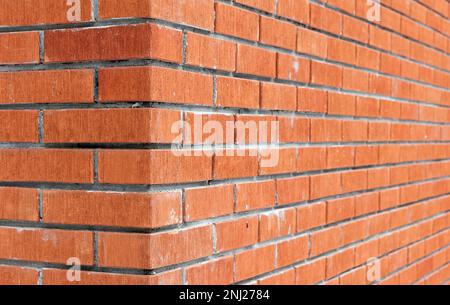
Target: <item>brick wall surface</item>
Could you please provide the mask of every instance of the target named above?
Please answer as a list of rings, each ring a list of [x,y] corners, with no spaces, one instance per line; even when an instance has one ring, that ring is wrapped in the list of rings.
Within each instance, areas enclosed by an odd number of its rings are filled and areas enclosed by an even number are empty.
[[[450,5],[447,0],[381,0],[381,4],[355,0],[0,0],[0,231],[0,284],[444,284],[450,281]],[[278,133],[277,143],[250,139],[251,130],[238,130],[238,124],[255,123],[259,137],[271,132],[255,122],[269,122]],[[206,128],[209,122],[232,127],[228,137],[200,133],[193,127]],[[81,274],[74,280],[67,271],[75,262],[81,265]],[[265,156],[278,156],[277,163],[265,167]]]

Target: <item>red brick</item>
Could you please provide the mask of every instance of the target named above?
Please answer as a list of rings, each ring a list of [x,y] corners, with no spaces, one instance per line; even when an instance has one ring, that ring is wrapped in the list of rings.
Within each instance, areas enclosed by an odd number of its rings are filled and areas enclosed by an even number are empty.
[[[182,36],[181,31],[171,29],[157,25],[145,24],[133,25],[81,29],[55,30],[45,32],[45,62],[71,62],[105,60],[116,60],[148,58],[180,63],[182,56]]]
[[[87,110],[75,109],[73,110],[49,110],[44,112],[44,130],[43,141],[49,143],[151,143],[174,143],[176,140],[176,134],[171,132],[171,127],[181,120],[180,112],[176,111],[161,109],[92,109]]]
[[[284,236],[290,235],[296,233],[296,210],[293,208],[287,209],[280,210],[270,213],[265,214],[261,214],[259,218],[259,242],[275,239]]]
[[[272,149],[260,149],[259,164],[259,175],[263,176],[265,175],[269,175],[286,173],[295,172],[297,167],[297,155],[298,153],[296,148],[274,148]]]
[[[25,32],[21,33],[5,33],[0,35],[0,45],[2,45],[2,49],[0,53],[0,64],[24,64],[39,63],[40,57],[39,52],[40,54],[39,48],[40,38],[38,32]]]
[[[363,121],[358,121],[355,120],[351,121],[343,121],[342,126],[343,133],[342,136],[342,140],[346,142],[363,142],[367,141],[368,135],[368,124],[370,123]]]
[[[289,23],[280,21],[276,19],[267,17],[261,16],[260,23],[260,42],[264,43],[264,44],[276,46],[282,48],[291,50],[295,50],[296,46],[297,32],[297,28],[293,25]]]
[[[185,192],[185,221],[193,221],[225,215],[232,213],[234,208],[233,189],[233,185],[222,185],[224,186],[188,189]]]
[[[186,284],[191,285],[228,285],[233,283],[234,271],[234,257],[228,256],[215,260],[209,261],[205,263],[188,267],[186,270]]]
[[[231,6],[220,3],[215,3],[215,10],[216,13],[215,18],[215,31],[218,33],[237,37],[249,40],[257,41],[259,38],[259,16],[255,13],[251,12]]]
[[[341,173],[342,185],[342,189],[343,193],[348,193],[356,191],[359,191],[367,189],[367,171],[365,170],[352,170],[354,171],[349,171]]]
[[[359,41],[363,43],[367,43],[369,38],[369,25],[355,18],[349,17],[344,15],[343,18],[343,35],[349,38]],[[351,1],[347,1],[345,2],[350,2],[351,4]]]
[[[275,2],[271,0],[236,0],[235,2],[251,7],[264,11],[271,13],[273,13],[275,8]]]
[[[261,109],[279,110],[294,111],[297,109],[297,91],[296,87],[287,85],[275,84],[263,82],[261,85]]]
[[[297,178],[278,179],[276,182],[278,204],[288,204],[300,202],[305,201],[309,199],[309,177],[299,177]]]
[[[45,0],[36,0],[36,1],[21,3],[23,2],[18,2],[10,1],[2,3],[0,7],[0,24],[3,26],[22,26],[46,24],[66,24],[71,22],[68,18],[68,9],[73,5],[69,5],[65,2],[60,1],[56,2]],[[80,20],[76,22],[84,22],[93,20],[91,10],[92,5],[91,0],[79,0],[80,8]]]
[[[214,26],[214,0],[189,0],[185,1],[169,0],[160,0],[156,1],[142,0],[136,0],[131,3],[126,3],[120,0],[99,0],[99,14],[102,19],[133,17],[147,17],[171,21],[209,30],[213,30]]]
[[[311,55],[314,55],[319,57],[326,58],[328,50],[328,43],[327,36],[323,34],[310,30],[302,28],[298,28],[297,46],[297,50],[299,53],[303,53]]]
[[[326,267],[326,258],[322,258],[317,260],[300,265],[295,268],[296,272],[296,285],[310,285],[315,284],[325,279]]]
[[[206,75],[159,67],[121,67],[117,68],[110,68],[100,69],[99,74],[99,100],[102,102],[124,102],[147,101],[170,102],[206,105],[212,105],[213,93],[213,82],[212,77]]]
[[[228,41],[216,39],[190,32],[187,35],[186,64],[214,69],[230,71],[235,71],[236,67],[236,60],[237,44]]]
[[[352,196],[351,198],[347,198],[331,200],[327,201],[327,223],[333,223],[354,217],[355,213],[355,200]]]
[[[303,112],[309,112],[326,113],[328,105],[328,92],[310,88],[298,88],[298,95],[297,110]]]
[[[326,202],[316,203],[301,206],[297,208],[297,231],[302,232],[309,229],[321,226],[326,224],[326,205]]]
[[[295,269],[289,269],[289,270],[272,275],[271,275],[260,280],[258,280],[258,285],[294,285],[295,283]]]
[[[298,157],[297,168],[299,172],[319,170],[326,168],[327,160],[327,151],[326,147],[306,147],[299,149]]]
[[[0,266],[0,285],[37,285],[38,281],[38,270],[29,268],[18,267],[14,266]]]
[[[270,207],[275,205],[275,198],[276,192],[275,181],[266,181],[268,182],[245,183],[236,185],[236,202],[235,211],[240,212]]]
[[[281,242],[277,246],[277,267],[282,267],[290,265],[303,260],[308,257],[309,247],[309,236],[302,236],[296,238]]]
[[[323,174],[319,175],[311,176],[311,192],[310,199],[314,199],[336,195],[340,194],[342,192],[341,177],[339,173],[333,173],[329,174]]]
[[[236,268],[235,279],[236,281],[240,281],[262,274],[272,271],[275,267],[275,247],[272,245],[263,247],[249,250],[239,253],[235,255],[235,270]]]
[[[4,88],[0,92],[0,104],[20,104],[43,103],[92,103],[94,91],[94,78],[92,70],[50,70],[46,71],[34,71],[0,72],[0,88]]]
[[[220,154],[216,155],[214,159],[213,174],[214,179],[239,178],[239,177],[256,176],[258,175],[258,157],[255,150],[246,151],[242,150],[225,150],[220,152]]]
[[[219,223],[216,224],[216,229],[217,243],[216,248],[217,252],[221,252],[243,247],[251,245],[258,241],[258,233],[259,227],[258,220],[258,216],[251,216],[253,217],[242,218]]]
[[[93,246],[93,236],[92,232],[82,231],[68,231],[62,230],[40,229],[8,228],[5,227],[0,230],[0,237],[2,241],[0,248],[0,257],[3,259],[28,261],[37,262],[48,262],[65,264],[68,259],[72,257],[77,257],[80,261],[82,265],[91,265],[94,259]]]
[[[354,266],[354,248],[347,249],[327,257],[326,266],[326,277],[329,278],[333,277],[350,269]]]
[[[346,41],[331,37],[328,37],[328,50],[327,59],[346,63],[351,64],[353,63],[356,56],[356,48],[354,44]]]
[[[140,193],[117,193],[74,191],[43,191],[43,222],[48,223],[84,225],[95,225],[121,227],[131,227],[154,228],[166,226],[181,223],[182,219],[181,210],[181,192],[144,194]]]
[[[36,189],[2,187],[4,188],[0,188],[0,200],[3,204],[0,210],[0,219],[4,220],[31,221],[39,221],[38,194]]]
[[[93,183],[93,155],[91,151],[87,150],[49,149],[2,149],[0,152],[0,163],[2,166],[2,171],[0,174],[0,180],[7,182],[46,182],[69,183]]]
[[[337,115],[344,115],[351,116],[355,115],[356,109],[356,97],[351,95],[342,94],[338,94],[333,92],[328,92],[328,114]]]
[[[373,141],[375,142],[382,141],[386,141],[390,140],[390,132],[391,124],[386,122],[369,122],[369,127],[368,129],[369,141]]]
[[[310,11],[311,17],[311,26],[334,34],[339,35],[342,33],[342,14],[336,12],[330,9],[323,6],[320,6],[316,4],[310,4],[311,12]]]
[[[356,62],[358,66],[369,69],[373,70],[378,71],[380,64],[380,53],[371,49],[365,47],[357,46],[356,49]]]
[[[311,142],[340,142],[342,138],[342,121],[334,119],[311,119]]]
[[[279,0],[278,2],[277,13],[281,16],[288,18],[301,23],[308,24],[310,20],[310,10],[309,1],[305,0]]]
[[[237,63],[237,72],[241,73],[273,78],[276,76],[276,53],[262,49],[252,46],[238,44]]]
[[[15,142],[17,143],[22,142],[24,143],[29,142],[37,143],[39,141],[38,128],[38,111],[32,111],[22,110],[18,111],[14,110],[2,110],[0,113],[0,121],[3,122],[4,126],[0,131],[0,142]]]
[[[379,150],[378,146],[359,146],[355,147],[355,166],[360,166],[377,165],[379,160]]]
[[[364,92],[368,92],[369,88],[369,75],[367,72],[356,70],[357,69],[344,68],[343,71],[343,88],[348,90]]]
[[[119,274],[103,272],[80,271],[80,281],[69,281],[67,277],[68,270],[47,269],[43,269],[43,284],[46,285],[181,285],[181,270],[169,271],[153,275],[137,275]]]
[[[310,79],[310,60],[290,55],[279,53],[277,55],[277,78],[288,80],[305,83],[308,83]]]
[[[217,106],[226,107],[253,108],[258,109],[260,104],[260,85],[257,81],[234,78],[226,77],[217,77],[217,100],[216,102]]]
[[[99,265],[103,267],[137,268],[144,269],[151,269],[170,265],[188,261],[211,255],[213,250],[212,247],[212,231],[211,226],[199,227],[176,231],[151,234],[139,234],[102,232],[98,234],[99,260]]]
[[[378,99],[364,97],[358,96],[356,99],[356,116],[371,117],[379,117],[380,103]]]
[[[338,88],[342,88],[342,67],[325,63],[314,61],[312,61],[311,74],[311,82],[315,84],[329,86]]]
[[[342,244],[341,237],[342,239],[342,231],[340,227],[333,227],[314,232],[311,235],[311,256],[313,257],[318,255],[340,247]]]
[[[305,142],[309,142],[310,124],[309,119],[304,118],[300,118],[292,116],[278,116],[279,132],[279,143],[290,143]],[[266,139],[271,139],[268,135]]]
[[[353,167],[355,158],[355,151],[354,147],[350,146],[334,146],[330,147],[327,147],[327,169],[341,168],[346,167]]]

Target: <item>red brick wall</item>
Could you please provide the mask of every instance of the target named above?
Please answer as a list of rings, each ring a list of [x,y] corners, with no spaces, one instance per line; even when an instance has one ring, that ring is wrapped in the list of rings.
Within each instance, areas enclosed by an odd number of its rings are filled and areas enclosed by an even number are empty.
[[[8,0],[0,2],[0,263],[0,284],[218,284],[241,283],[276,284],[442,284],[450,280],[450,39],[450,6],[447,0],[382,0],[380,4],[359,0],[35,0]],[[277,143],[248,138],[252,131],[238,129],[238,124],[255,124],[258,137],[272,134],[260,124],[269,123],[278,136]],[[200,129],[212,123],[231,127],[231,137],[198,133],[194,127],[201,117]],[[277,162],[267,167],[264,163],[266,156],[277,156]],[[75,262],[81,263],[81,273],[66,270]]]

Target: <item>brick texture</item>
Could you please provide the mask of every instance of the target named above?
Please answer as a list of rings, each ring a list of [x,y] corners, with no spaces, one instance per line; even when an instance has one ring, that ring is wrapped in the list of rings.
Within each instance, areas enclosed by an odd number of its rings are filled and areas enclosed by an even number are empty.
[[[381,1],[380,20],[368,18],[366,0],[82,0],[70,5],[58,0],[0,0],[0,175],[0,285],[32,284],[59,285],[276,284],[292,285],[449,284],[450,272],[450,25],[447,0],[423,0]],[[80,280],[73,282],[66,278],[73,258],[81,262]],[[379,277],[372,278],[375,258]]]

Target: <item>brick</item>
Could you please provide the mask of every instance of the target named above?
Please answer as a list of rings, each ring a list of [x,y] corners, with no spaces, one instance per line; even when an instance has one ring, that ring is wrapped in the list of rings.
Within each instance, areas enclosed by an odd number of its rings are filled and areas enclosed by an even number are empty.
[[[341,168],[346,167],[353,167],[355,158],[355,151],[354,147],[348,146],[337,146],[333,147],[327,147],[327,169]]]
[[[92,232],[82,231],[68,231],[64,230],[9,228],[4,227],[0,231],[0,236],[2,241],[0,249],[0,257],[3,259],[28,261],[37,262],[49,262],[65,264],[68,258],[77,257],[80,261],[82,265],[91,265],[94,259],[93,246],[93,236]]]
[[[355,213],[355,198],[344,198],[340,199],[331,200],[327,201],[327,213],[326,211],[327,219],[327,223],[333,223],[354,217]]]
[[[380,107],[380,103],[378,99],[364,97],[358,96],[356,99],[356,116],[371,117],[379,117]]]
[[[355,120],[351,121],[343,121],[342,126],[342,140],[346,142],[366,142],[368,137],[368,124],[371,124],[370,123],[363,121],[358,121]]]
[[[384,122],[369,122],[368,131],[368,135],[369,141],[373,141],[376,142],[381,141],[386,141],[390,140],[391,127],[390,123]]]
[[[301,206],[297,208],[297,231],[302,232],[309,229],[321,226],[326,224],[326,205],[325,201],[320,203],[317,203]]]
[[[351,95],[341,94],[337,94],[333,92],[328,92],[328,114],[335,115],[344,115],[351,116],[355,115],[356,109],[356,97]]]
[[[365,193],[355,197],[355,216],[363,215],[368,214],[379,211],[380,209],[380,203],[379,205],[380,200],[380,196],[378,192],[371,192],[369,193]]]
[[[289,269],[289,270],[269,276],[264,278],[260,280],[258,280],[258,285],[294,285],[295,283],[295,269]]]
[[[205,75],[159,67],[121,67],[117,68],[107,68],[99,70],[99,100],[102,102],[125,102],[148,101],[169,102],[193,104],[206,105],[212,105],[213,91],[213,82],[212,77]]]
[[[35,0],[37,1],[23,3],[19,2],[10,2],[10,1],[2,3],[0,7],[1,14],[0,15],[0,24],[3,26],[25,26],[47,24],[65,24],[72,23],[72,21],[68,19],[68,9],[72,6],[68,6],[66,2],[56,2],[45,0]],[[85,22],[92,20],[91,6],[92,8],[91,0],[82,0],[79,2],[80,6],[80,20],[75,22]]]
[[[18,267],[14,266],[0,266],[0,285],[37,285],[38,281],[38,271],[35,269]]]
[[[341,227],[332,227],[318,231],[311,234],[311,251],[310,255],[313,257],[318,255],[340,247],[342,243],[341,239],[342,235]]]
[[[8,72],[0,72],[0,104],[27,104],[40,103],[44,104],[57,103],[92,103],[94,91],[94,78],[92,70],[49,70],[45,71],[30,71]]]
[[[275,181],[268,181],[266,182],[248,183],[236,185],[236,202],[235,211],[240,212],[270,207],[275,205],[275,196],[276,192],[275,187]]]
[[[300,172],[320,170],[326,168],[327,160],[327,151],[326,147],[306,147],[304,148],[299,148],[298,158],[297,165],[297,170]]]
[[[236,56],[237,48],[236,44],[228,41],[211,38],[210,37],[189,32],[187,36],[186,63],[192,65],[208,68],[229,71],[235,71],[236,67]]]
[[[276,185],[278,204],[288,204],[300,202],[305,201],[309,199],[309,190],[310,186],[309,177],[297,177],[299,178],[276,179]]]
[[[297,110],[303,112],[308,112],[327,113],[328,101],[328,92],[310,88],[298,88],[297,106]]]
[[[280,0],[278,2],[277,13],[281,16],[285,17],[304,24],[309,24],[310,18],[310,6],[308,1],[304,0]]]
[[[74,191],[43,191],[43,222],[49,223],[83,225],[95,225],[117,227],[129,227],[156,228],[181,223],[182,219],[181,210],[181,192],[144,194],[140,193],[117,193]]]
[[[235,270],[236,268],[235,280],[239,281],[272,271],[275,267],[275,247],[272,245],[263,247],[249,250],[239,253],[235,255]]]
[[[297,148],[274,148],[272,149],[261,149],[259,159],[259,175],[263,176],[265,175],[269,175],[286,173],[295,172],[297,167]]]
[[[186,270],[186,284],[191,285],[225,285],[232,284],[234,280],[233,277],[234,259],[232,256],[228,256],[215,260],[209,261],[205,263],[188,267]]]
[[[342,121],[334,119],[311,119],[311,142],[340,142],[342,138]]]
[[[185,221],[193,221],[225,215],[232,213],[234,208],[233,187],[232,185],[224,185],[215,187],[201,188],[187,189],[185,192]]]
[[[176,143],[176,134],[172,132],[171,127],[181,120],[180,112],[176,111],[161,109],[88,109],[85,110],[78,109],[74,110],[49,110],[44,112],[44,129],[43,140],[47,143]]]
[[[181,52],[182,44],[182,38],[181,31],[171,29],[156,25],[143,24],[139,25],[131,25],[82,29],[54,30],[45,32],[45,43],[44,56],[45,62],[71,62],[105,60],[117,60],[147,58],[180,63],[182,56]]]
[[[216,224],[216,234],[217,238],[216,251],[219,252],[226,251],[243,247],[251,245],[258,241],[258,229],[259,231],[258,216],[253,216],[251,217],[243,218],[236,220],[232,220]]]
[[[325,279],[326,267],[326,258],[322,258],[301,265],[296,267],[295,266],[296,274],[296,284],[301,285],[309,285],[316,284],[324,279]]]
[[[279,110],[294,111],[297,109],[297,92],[296,87],[287,85],[275,84],[263,82],[261,85],[261,109]]]
[[[310,79],[310,60],[290,55],[279,53],[277,55],[277,78],[288,80],[305,83],[308,83]]]
[[[380,65],[380,53],[371,49],[359,46],[357,46],[356,49],[356,64],[361,67],[377,71],[379,69]]]
[[[80,271],[80,281],[69,281],[67,278],[67,270],[49,269],[43,269],[43,284],[46,285],[181,285],[181,274],[180,270],[169,271],[153,275],[138,275],[118,274],[103,272]]]
[[[278,117],[279,131],[279,143],[284,143],[309,142],[310,124],[309,119],[295,117],[285,116]],[[267,138],[271,139],[268,134]]]
[[[259,240],[260,242],[274,239],[280,237],[290,235],[296,232],[296,211],[293,207],[292,209],[288,209],[280,210],[275,212],[264,214],[259,215]]]
[[[298,28],[297,47],[298,52],[325,58],[327,57],[328,49],[328,43],[327,36],[323,34],[310,30],[302,28]]]
[[[342,15],[330,9],[323,6],[320,6],[316,4],[310,4],[311,12],[310,10],[311,18],[310,23],[312,27],[314,27],[334,34],[339,35],[342,33]]]
[[[376,165],[378,164],[379,156],[379,150],[378,146],[358,146],[356,147],[355,148],[355,161],[354,165],[357,166],[361,166]]]
[[[255,13],[220,3],[216,3],[215,6],[216,15],[215,18],[215,31],[218,33],[237,37],[249,40],[256,41],[259,39],[259,16]]]
[[[0,200],[3,205],[0,211],[0,219],[5,220],[28,221],[38,221],[39,219],[38,197],[39,197],[37,190],[33,189],[23,188],[2,187],[4,188],[0,188]]]
[[[93,183],[93,156],[91,151],[87,150],[49,149],[2,149],[0,152],[0,163],[3,169],[0,175],[0,180],[7,182],[45,182],[68,183]]]
[[[99,261],[99,265],[103,267],[138,268],[143,269],[151,269],[170,265],[188,261],[211,255],[212,253],[212,231],[210,226],[204,226],[189,229],[158,233],[148,235],[144,234],[116,233],[104,232],[98,233]]]
[[[0,113],[0,121],[4,122],[4,127],[0,131],[0,142],[32,143],[36,143],[39,141],[38,122],[38,115],[39,115],[37,111],[32,111],[22,110],[18,111],[10,110],[2,110]]]
[[[326,262],[326,277],[329,278],[333,277],[347,270],[348,270],[354,266],[354,248],[350,248],[337,253],[327,257]]]
[[[0,35],[0,45],[2,45],[2,50],[0,53],[0,64],[26,64],[39,63],[40,57],[39,48],[40,38],[38,32],[25,32],[21,33],[6,33]]]
[[[277,246],[277,267],[282,267],[290,265],[303,260],[308,257],[309,245],[308,246],[309,240],[309,236],[302,236],[296,238],[281,242]]]
[[[280,21],[276,19],[267,17],[261,16],[260,21],[260,42],[266,44],[271,45],[290,50],[295,50],[296,46],[297,32],[297,28],[293,25],[289,23]]]
[[[343,16],[343,35],[352,39],[356,40],[360,42],[367,43],[369,38],[369,25],[366,24],[358,19],[347,16]],[[352,1],[347,1],[350,2]]]
[[[216,102],[217,106],[224,107],[230,107],[249,108],[258,109],[260,104],[260,85],[257,81],[234,78],[226,77],[217,77],[217,98]]]
[[[275,8],[275,2],[271,0],[236,0],[236,2],[244,5],[258,9],[266,12],[273,13]]]
[[[237,72],[247,74],[255,75],[265,77],[272,78],[276,76],[276,53],[255,47],[246,45],[239,44],[237,54]]]
[[[368,92],[369,88],[369,76],[367,72],[360,71],[355,69],[351,69],[345,68],[343,70],[343,88],[348,90],[364,92]]]
[[[160,184],[177,183],[193,181],[209,180],[212,176],[212,157],[205,155],[196,156],[193,151],[187,151],[185,150],[176,152],[169,150],[100,150],[98,156],[99,179],[100,183],[117,184]],[[167,164],[164,168],[160,168],[160,164]]]
[[[364,190],[367,189],[367,179],[368,179],[366,170],[352,170],[354,171],[349,171],[341,173],[342,185],[342,189],[343,193],[350,193],[356,191]]]
[[[214,26],[214,0],[189,0],[185,1],[169,0],[137,0],[130,3],[125,3],[120,0],[99,0],[99,16],[103,19],[131,17],[149,17],[171,21],[209,30],[213,30]]]
[[[347,63],[353,63],[356,55],[356,49],[355,45],[346,41],[340,40],[332,37],[328,37],[328,50],[327,59]]]
[[[312,61],[311,72],[311,82],[318,85],[331,86],[331,87],[342,88],[342,67],[325,63],[320,62]]]
[[[220,152],[220,154],[216,155],[214,159],[214,170],[213,175],[214,179],[237,178],[241,177],[256,176],[258,173],[258,159],[257,152],[254,150],[247,151],[241,150],[225,150]]]

